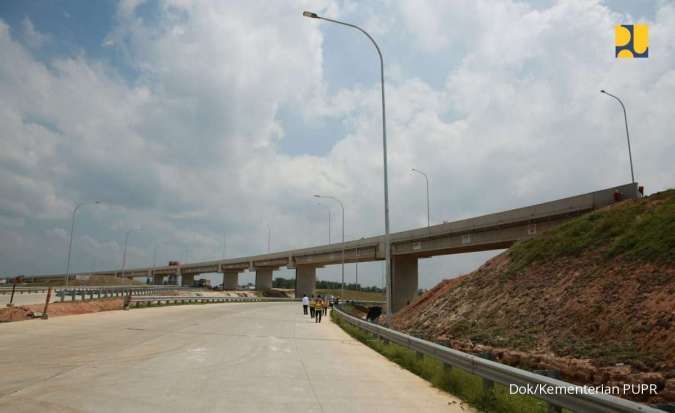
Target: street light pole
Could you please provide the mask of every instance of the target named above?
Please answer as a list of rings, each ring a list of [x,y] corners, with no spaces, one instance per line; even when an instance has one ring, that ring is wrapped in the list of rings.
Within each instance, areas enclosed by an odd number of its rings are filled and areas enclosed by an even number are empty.
[[[605,94],[612,97],[617,100],[620,104],[623,110],[627,140],[629,156],[629,160],[630,164],[632,184],[634,185],[635,183],[633,164],[632,157],[628,126],[626,108],[621,99],[605,90],[601,90],[601,93]]]
[[[355,281],[357,289],[360,291],[360,289],[358,281],[358,268],[359,260],[358,262],[359,256],[358,251],[358,247],[356,247],[356,254],[355,273]]]
[[[386,131],[385,89],[383,57],[380,48],[373,38],[363,29],[355,25],[348,23],[322,17],[312,12],[304,11],[303,16],[311,18],[323,20],[353,28],[363,33],[372,42],[379,56],[380,64],[382,115],[383,149],[384,187],[385,234],[384,239],[386,269],[385,267],[387,286],[387,293],[386,297],[387,305],[387,314],[392,314],[391,303],[392,296],[391,279],[391,258],[389,232],[390,234],[389,215],[388,186],[387,142]]]
[[[269,253],[271,252],[271,228],[268,223],[267,227],[268,229],[267,252]]]
[[[72,248],[73,236],[75,228],[75,224],[76,214],[79,208],[85,205],[98,204],[102,201],[95,201],[93,202],[78,203],[75,207],[72,213],[71,222],[71,228],[69,240],[68,250],[66,262],[65,287],[67,288],[69,284],[70,268]]]
[[[125,239],[123,251],[122,273],[122,277],[124,277],[125,273],[126,263],[127,250],[128,240],[131,233],[136,232],[142,230],[139,228],[135,229],[133,229],[126,231],[125,235]]]
[[[332,243],[331,237],[332,225],[332,212],[329,208],[328,211],[328,237],[329,245],[333,244]]]
[[[156,266],[157,251],[159,244],[160,243],[155,243],[155,245],[153,251],[153,255],[152,268],[154,269]]]
[[[426,226],[430,227],[430,212],[429,191],[429,182],[428,175],[425,173],[417,169],[413,168],[411,170],[412,172],[416,172],[424,176],[426,183],[426,193],[427,213],[427,217],[428,225]]]
[[[337,198],[332,196],[314,195],[314,197],[334,200],[340,204],[342,215],[342,241],[341,274],[341,299],[344,299],[344,271],[345,249],[345,245],[344,232],[345,228],[344,207],[342,201]]]

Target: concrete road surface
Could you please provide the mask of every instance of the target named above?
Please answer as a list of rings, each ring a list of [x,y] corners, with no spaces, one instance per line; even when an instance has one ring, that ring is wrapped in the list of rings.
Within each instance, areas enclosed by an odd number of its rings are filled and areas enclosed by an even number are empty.
[[[329,320],[317,325],[302,315],[298,303],[231,303],[154,308],[109,312],[0,324],[0,412],[255,412],[466,412],[471,410],[456,399],[431,387],[428,383],[396,365],[350,337]]]

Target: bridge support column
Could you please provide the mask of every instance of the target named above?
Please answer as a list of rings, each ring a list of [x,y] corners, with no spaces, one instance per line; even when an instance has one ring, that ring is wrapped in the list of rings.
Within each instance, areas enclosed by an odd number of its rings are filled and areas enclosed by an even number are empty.
[[[223,290],[236,290],[238,287],[238,280],[239,270],[225,270],[223,273]]]
[[[392,256],[392,311],[395,312],[403,308],[413,300],[416,294],[418,287],[418,258],[413,256],[403,256]]]
[[[295,298],[301,298],[305,295],[310,296],[315,293],[316,279],[316,267],[312,266],[302,265],[298,265],[296,268],[296,279]]]
[[[272,287],[273,272],[273,268],[256,268],[255,285],[256,290],[264,290],[271,289]]]
[[[193,274],[189,275],[181,275],[181,285],[184,286],[188,286],[186,287],[192,286],[194,282],[195,276],[196,275]]]
[[[163,276],[161,275],[153,275],[153,284],[156,285],[162,285],[163,283]]]

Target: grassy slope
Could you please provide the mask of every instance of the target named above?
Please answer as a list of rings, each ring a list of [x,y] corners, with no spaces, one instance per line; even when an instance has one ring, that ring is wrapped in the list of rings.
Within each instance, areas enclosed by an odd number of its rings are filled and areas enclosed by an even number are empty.
[[[521,270],[532,264],[539,263],[564,257],[577,256],[589,251],[599,250],[603,253],[600,258],[605,260],[621,258],[633,261],[644,261],[654,263],[675,263],[675,189],[650,196],[638,202],[627,202],[620,205],[591,213],[569,222],[535,239],[517,244],[508,252],[511,260],[509,267],[510,272]]]
[[[480,269],[456,282],[443,285],[433,291],[434,297],[425,297],[397,315],[392,321],[395,327],[425,338],[449,344],[455,339],[499,347],[591,359],[598,365],[607,365],[619,362],[630,364],[639,370],[668,370],[675,364],[675,191],[670,190],[639,201],[625,202],[575,219],[535,239],[517,244],[508,251],[485,264]]]

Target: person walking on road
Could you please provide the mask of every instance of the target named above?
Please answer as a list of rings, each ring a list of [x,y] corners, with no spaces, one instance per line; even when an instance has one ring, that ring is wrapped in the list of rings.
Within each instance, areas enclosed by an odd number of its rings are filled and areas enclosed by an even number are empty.
[[[315,323],[320,323],[322,318],[323,308],[322,309],[323,304],[323,301],[320,295],[319,295],[315,301]]]
[[[315,317],[315,300],[314,295],[312,295],[309,301],[309,303],[310,317],[313,318]]]
[[[327,297],[322,300],[322,305],[323,315],[326,316],[327,316],[328,308],[328,297]]]
[[[303,313],[305,315],[309,314],[308,313],[309,299],[306,294],[304,294],[302,299]]]

